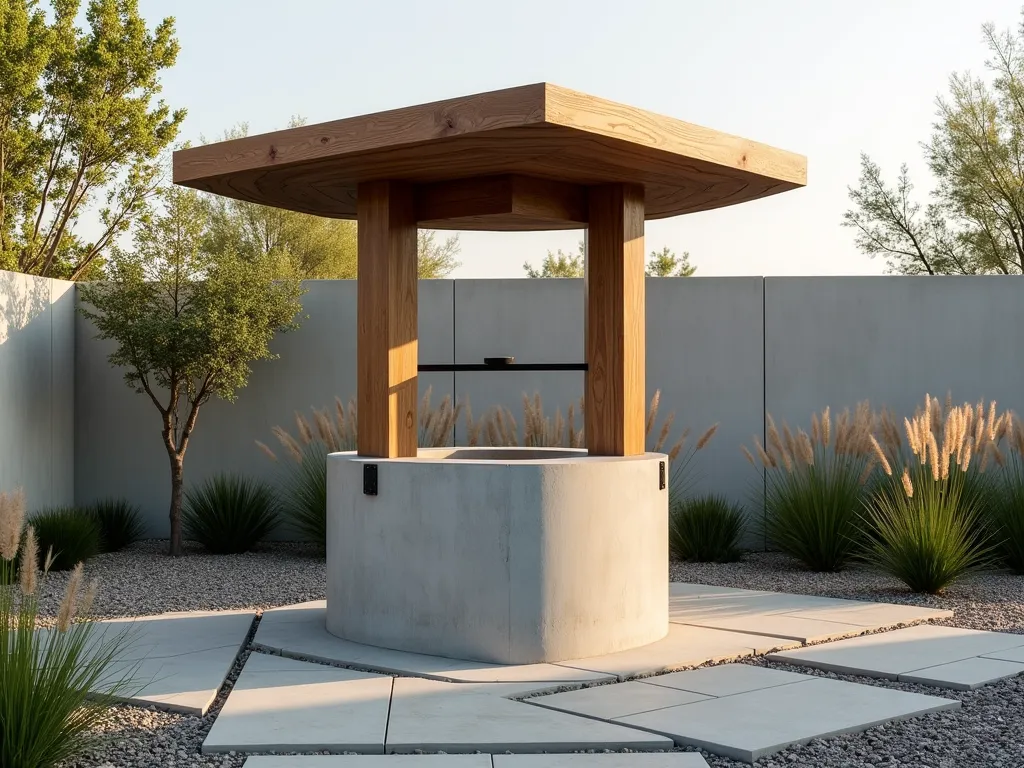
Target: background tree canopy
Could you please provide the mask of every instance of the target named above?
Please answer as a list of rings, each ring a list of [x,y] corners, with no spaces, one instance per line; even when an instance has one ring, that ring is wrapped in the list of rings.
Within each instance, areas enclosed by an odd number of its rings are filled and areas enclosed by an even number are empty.
[[[576,254],[565,253],[560,249],[553,253],[549,251],[538,268],[527,262],[522,265],[529,278],[579,278],[585,276],[585,243],[580,240]],[[660,251],[652,251],[646,266],[647,276],[666,277],[690,277],[696,272],[696,267],[690,265],[688,252],[683,252],[681,256],[677,256],[666,246]]]
[[[926,205],[916,201],[906,164],[901,168],[894,187],[885,182],[881,169],[866,155],[861,156],[861,173],[858,185],[848,190],[853,207],[845,214],[843,224],[856,230],[856,245],[868,255],[884,257],[889,272],[908,274],[1021,274],[1024,266],[1024,49],[1024,22],[1015,30],[999,31],[989,23],[982,28],[990,57],[985,63],[985,77],[954,73],[949,79],[949,93],[937,99],[937,114],[930,141],[922,144],[927,162],[937,182]]]
[[[138,12],[137,0],[91,0],[86,9],[87,30],[74,26],[81,7],[79,0],[53,0],[50,20],[35,0],[0,0],[0,268],[47,276],[74,279],[97,275],[103,252],[142,215],[160,180],[160,155],[175,138],[185,114],[158,100],[161,72],[174,64],[179,48],[171,18],[161,21],[151,33]],[[96,203],[99,226],[95,239],[83,239],[75,231],[82,213]]]

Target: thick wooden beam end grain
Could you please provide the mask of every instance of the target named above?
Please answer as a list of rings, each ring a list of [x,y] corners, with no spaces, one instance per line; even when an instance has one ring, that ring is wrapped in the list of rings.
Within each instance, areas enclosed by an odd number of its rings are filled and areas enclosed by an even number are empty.
[[[414,197],[411,185],[392,181],[375,181],[359,184],[357,194],[358,249],[357,326],[357,451],[361,455],[383,458],[412,457],[417,454],[417,375],[418,353],[417,313],[417,232]]]
[[[645,313],[644,191],[642,187],[628,184],[608,184],[589,188],[589,217],[586,261],[585,346],[588,368],[585,378],[585,437],[590,455],[626,456],[641,454],[645,451]]]

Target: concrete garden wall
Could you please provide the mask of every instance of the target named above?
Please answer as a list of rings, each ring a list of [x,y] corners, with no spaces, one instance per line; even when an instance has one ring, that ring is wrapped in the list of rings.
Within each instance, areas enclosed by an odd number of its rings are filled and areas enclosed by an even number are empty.
[[[74,356],[75,292],[73,283],[0,271],[0,491],[9,491],[20,486],[25,492],[27,508],[31,511],[51,506],[72,504],[74,500]]]
[[[721,430],[693,465],[697,490],[714,491],[746,503],[762,480],[737,449],[762,431],[765,408],[778,418],[806,424],[811,412],[828,404],[840,408],[865,398],[905,412],[929,391],[942,396],[950,388],[957,400],[994,397],[1004,406],[1024,413],[1024,348],[1016,338],[1024,323],[1024,277],[935,278],[881,277],[759,278],[648,279],[647,386],[662,391],[662,414],[676,410],[674,438],[685,425],[697,432],[719,420]],[[132,392],[105,360],[111,348],[95,340],[91,323],[73,314],[71,285],[3,273],[4,328],[0,350],[0,411],[4,416],[0,455],[0,487],[22,483],[38,505],[71,501],[83,503],[108,494],[124,495],[143,506],[151,535],[167,535],[168,470],[155,409],[145,398]],[[280,359],[255,365],[251,382],[234,404],[214,401],[204,409],[186,460],[186,482],[196,482],[217,471],[239,471],[276,478],[275,465],[254,446],[257,439],[270,443],[273,425],[291,425],[294,412],[332,404],[336,395],[348,400],[355,388],[355,284],[344,280],[307,283],[303,328],[274,340]],[[581,280],[425,280],[420,287],[420,360],[424,363],[479,362],[484,355],[513,355],[521,362],[581,362],[583,354],[583,284]],[[541,391],[548,414],[579,400],[584,374],[576,372],[488,373],[428,374],[421,377],[421,389],[432,385],[436,401],[446,393],[469,399],[476,415],[501,402],[520,418],[522,392]]]

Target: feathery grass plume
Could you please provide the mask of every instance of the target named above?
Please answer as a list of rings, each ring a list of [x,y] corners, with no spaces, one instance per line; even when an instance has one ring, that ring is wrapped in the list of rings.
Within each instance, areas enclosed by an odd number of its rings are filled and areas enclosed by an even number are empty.
[[[339,448],[330,419],[325,411],[313,409],[314,421],[319,439],[326,444],[330,452],[337,452]]]
[[[667,441],[671,428],[674,422],[675,414],[673,411],[664,421],[660,430],[653,450],[656,452],[660,452]]]
[[[484,423],[489,446],[498,446],[502,445],[501,437],[495,419],[487,418]]]
[[[272,432],[292,458],[300,464],[303,460],[303,451],[301,447],[288,432],[281,427],[277,426],[272,429]]]
[[[836,420],[835,430],[834,453],[845,453],[847,445],[850,428],[850,414],[848,409],[844,409],[839,415]]]
[[[81,600],[78,611],[80,617],[85,618],[91,615],[99,589],[99,584],[98,580],[94,578],[90,582]]]
[[[783,426],[782,432],[787,452],[794,457],[798,457],[799,453],[799,450],[793,434],[788,425],[784,423]]]
[[[256,440],[255,442],[258,448],[269,458],[274,461],[278,461],[278,458],[274,452],[264,443],[262,441]]]
[[[981,403],[979,401],[975,425],[974,444],[974,450],[977,454],[980,451],[986,431],[984,411]]]
[[[754,436],[753,439],[755,450],[765,468],[776,468],[776,461],[762,446],[758,437]]]
[[[766,433],[768,446],[781,454],[785,451],[785,448],[771,413],[766,413],[766,420],[767,428]]]
[[[993,454],[993,458],[998,467],[1005,467],[1005,458],[1002,452],[996,443],[990,443]]]
[[[0,493],[0,558],[6,560],[13,561],[17,555],[26,513],[23,492],[19,489],[10,493]]]
[[[908,468],[905,466],[901,478],[904,491],[907,498],[912,498],[914,493],[914,489]]]
[[[650,402],[645,424],[645,435],[649,435],[654,425],[660,403],[660,390],[656,390],[656,391]]]
[[[313,433],[310,424],[304,415],[300,412],[296,412],[295,417],[298,433],[302,443],[308,445],[313,441]]]
[[[827,447],[830,443],[831,425],[830,407],[826,406],[821,415],[821,426],[822,444]]]
[[[37,584],[37,567],[39,559],[38,545],[34,529],[31,525],[27,527],[21,547],[21,555],[19,568],[20,572],[20,588],[24,596],[30,596],[36,594]]]
[[[900,432],[893,414],[888,408],[883,408],[879,415],[878,419],[880,426],[882,438],[881,442],[885,449],[887,457],[892,458],[896,457],[899,453],[901,446]]]
[[[710,441],[718,430],[719,423],[715,423],[704,432],[698,440],[695,448],[696,452],[702,450]]]
[[[914,456],[920,455],[921,451],[918,431],[915,425],[909,420],[911,419],[905,417],[904,422],[907,439],[909,447]]]
[[[821,428],[819,418],[816,412],[811,415],[811,439],[814,443],[818,443],[821,438]]]
[[[70,577],[63,600],[60,604],[57,616],[56,625],[58,632],[67,632],[75,616],[75,610],[77,606],[79,592],[83,581],[83,565],[80,563],[75,566]]]
[[[878,463],[886,475],[892,475],[892,471],[888,460],[880,444],[874,435],[869,435],[869,441]]]
[[[792,473],[794,468],[793,458],[787,450],[783,449],[781,453],[781,457],[782,463],[787,472]]]
[[[941,478],[939,450],[936,438],[934,432],[928,432],[928,457],[926,462],[931,464],[933,479],[938,482]]]
[[[484,427],[482,420],[478,421],[474,419],[469,398],[467,397],[463,402],[463,414],[467,444],[472,447],[478,446],[482,430]]]
[[[800,458],[805,464],[809,466],[814,464],[814,450],[809,436],[802,429],[798,429],[796,440],[798,449],[798,454]]]
[[[877,462],[871,457],[865,465],[864,469],[858,481],[860,486],[865,486],[868,482],[877,466]]]
[[[752,466],[756,466],[756,462],[753,455],[750,451],[745,445],[741,445],[741,450],[744,455],[748,461]]]
[[[962,472],[966,472],[970,464],[972,453],[972,447],[969,441],[964,447],[958,466]]]
[[[988,430],[988,436],[989,440],[994,440],[997,426],[996,405],[996,401],[992,400],[989,407],[987,420]]]

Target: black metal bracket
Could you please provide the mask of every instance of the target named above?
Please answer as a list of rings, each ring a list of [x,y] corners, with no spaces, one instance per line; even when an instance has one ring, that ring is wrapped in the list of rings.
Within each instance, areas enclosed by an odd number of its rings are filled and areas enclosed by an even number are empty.
[[[487,371],[588,371],[588,363],[509,363],[499,365],[477,364],[418,364],[418,372],[464,372]]]
[[[363,494],[373,496],[378,495],[378,464],[363,464]]]

